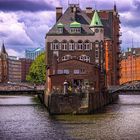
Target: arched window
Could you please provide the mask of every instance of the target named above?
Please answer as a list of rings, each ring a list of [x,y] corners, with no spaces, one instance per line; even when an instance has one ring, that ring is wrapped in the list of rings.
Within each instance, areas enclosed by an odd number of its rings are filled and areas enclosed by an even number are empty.
[[[68,44],[66,40],[62,41],[61,45],[61,49],[64,50],[68,50]]]
[[[80,39],[80,41],[78,41],[77,50],[83,50],[83,43]]]
[[[66,61],[67,60],[72,59],[72,56],[70,55],[66,55],[62,57],[62,61]]]
[[[59,43],[56,39],[51,45],[51,50],[59,50]]]
[[[81,55],[79,58],[81,61],[90,62],[90,57],[86,55]]]
[[[70,51],[74,51],[75,49],[75,44],[73,40],[72,39],[69,43],[69,49]]]
[[[87,50],[91,50],[92,48],[91,44],[88,40],[86,41],[85,41],[84,45],[84,49]]]

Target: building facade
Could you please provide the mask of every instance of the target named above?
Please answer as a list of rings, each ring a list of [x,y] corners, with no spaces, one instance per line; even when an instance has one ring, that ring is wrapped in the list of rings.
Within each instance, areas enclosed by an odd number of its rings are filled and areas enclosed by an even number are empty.
[[[25,58],[28,59],[35,60],[37,56],[38,56],[43,52],[45,51],[45,48],[35,48],[37,49],[31,48],[33,49],[29,48],[31,49],[26,49],[25,52]]]
[[[46,35],[46,54],[47,76],[47,80],[46,85],[49,93],[54,88],[62,88],[64,80],[67,80],[73,86],[85,85],[87,84],[95,90],[99,91],[107,86],[112,85],[119,85],[119,66],[120,68],[119,61],[120,44],[119,39],[119,22],[120,24],[118,13],[115,5],[113,10],[104,11],[100,11],[94,10],[90,7],[86,8],[86,11],[80,9],[79,5],[70,4],[64,14],[63,13],[62,7],[56,8],[56,23],[53,27]]]
[[[30,67],[33,61],[34,60],[24,58],[20,58],[21,64],[21,80],[22,82],[26,82],[26,76],[28,75]]]
[[[124,52],[121,57],[122,61],[121,59],[121,69],[120,73],[121,77],[120,80],[120,84],[123,84],[128,82],[140,80],[140,48],[130,48],[132,49],[128,49],[128,51]]]
[[[11,82],[21,82],[21,62],[18,58],[14,57],[9,57],[8,62],[8,81]]]
[[[34,60],[24,58],[20,58],[20,60],[18,57],[14,56],[8,56],[8,52],[7,54],[4,44],[2,44],[2,46],[0,56],[0,83],[7,83],[8,81],[11,82],[26,82],[26,77],[29,71],[29,69],[33,61]]]
[[[0,54],[0,84],[1,82],[4,83],[8,81],[8,55],[5,48],[4,44],[3,42]]]

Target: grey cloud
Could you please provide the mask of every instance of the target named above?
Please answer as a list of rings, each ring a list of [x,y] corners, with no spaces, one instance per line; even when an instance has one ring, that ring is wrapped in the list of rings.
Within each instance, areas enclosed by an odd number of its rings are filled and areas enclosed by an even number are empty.
[[[51,4],[49,5],[43,1],[37,1],[21,0],[0,0],[0,10],[5,11],[33,11],[31,12],[40,11],[51,11],[55,9]]]

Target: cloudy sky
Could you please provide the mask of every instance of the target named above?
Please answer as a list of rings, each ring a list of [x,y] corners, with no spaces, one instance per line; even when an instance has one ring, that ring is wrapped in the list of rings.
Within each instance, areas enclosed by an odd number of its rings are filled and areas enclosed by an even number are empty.
[[[24,56],[24,52],[26,48],[31,48],[44,47],[45,37],[45,35],[50,28],[52,27],[55,22],[55,7],[58,6],[63,6],[65,10],[66,9],[68,5],[68,0],[0,0],[0,43],[1,45],[4,40],[6,48],[9,54],[10,55],[14,55],[22,57]],[[123,35],[121,38],[123,42],[122,47],[123,48],[131,47],[133,41],[134,47],[140,47],[140,0],[122,0],[120,3],[120,0],[115,0],[120,15],[121,21],[121,29],[123,33]],[[80,4],[80,6],[83,10],[86,7],[91,6],[95,9],[95,4],[97,9],[112,9],[114,4],[114,0],[79,0]],[[69,0],[71,4],[72,3],[76,3],[76,0]]]

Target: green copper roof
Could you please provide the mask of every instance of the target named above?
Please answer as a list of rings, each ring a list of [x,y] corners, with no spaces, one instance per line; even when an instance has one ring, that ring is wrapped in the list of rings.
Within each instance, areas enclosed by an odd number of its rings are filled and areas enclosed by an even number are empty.
[[[92,19],[90,26],[91,27],[95,27],[93,26],[98,27],[96,26],[102,27],[103,25],[97,12],[96,10],[95,12]]]
[[[80,28],[81,26],[81,24],[75,21],[74,23],[73,21],[70,25],[71,28]]]
[[[57,26],[59,28],[63,28],[65,26],[61,23],[58,23]]]

